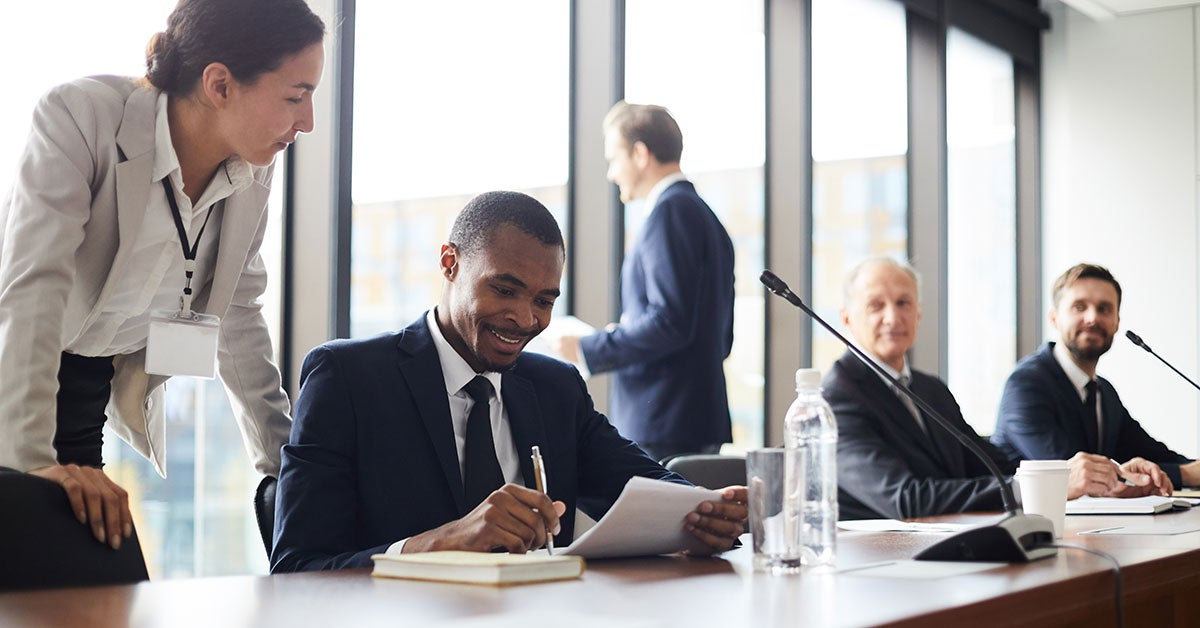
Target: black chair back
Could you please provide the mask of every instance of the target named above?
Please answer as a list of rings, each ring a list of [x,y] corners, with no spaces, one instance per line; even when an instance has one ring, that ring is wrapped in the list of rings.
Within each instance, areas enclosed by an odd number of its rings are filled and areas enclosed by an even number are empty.
[[[268,559],[271,555],[273,543],[273,528],[275,513],[275,499],[277,479],[266,475],[257,487],[254,498],[254,509],[260,533]]]
[[[148,580],[148,574],[136,531],[115,550],[95,539],[89,526],[80,524],[73,513],[65,491],[55,482],[33,475],[0,468],[0,591],[125,584]]]
[[[746,484],[745,456],[709,454],[683,454],[668,458],[663,463],[666,468],[677,473],[694,484],[705,488],[716,489],[728,486]]]

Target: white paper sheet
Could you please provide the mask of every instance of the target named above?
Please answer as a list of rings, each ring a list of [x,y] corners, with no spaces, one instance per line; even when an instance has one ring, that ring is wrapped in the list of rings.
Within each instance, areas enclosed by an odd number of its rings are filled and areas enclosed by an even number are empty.
[[[1151,525],[1117,526],[1093,529],[1079,532],[1080,535],[1175,535],[1200,531],[1200,526],[1184,524],[1175,524],[1163,525],[1149,524]]]
[[[855,576],[897,578],[902,579],[938,579],[963,575],[1007,566],[1006,563],[931,561],[902,560],[838,569],[837,573]]]
[[[918,532],[931,533],[957,533],[972,527],[978,524],[973,524],[949,522],[932,523],[922,522],[907,522],[889,519],[875,519],[871,520],[858,520],[838,521],[838,528],[850,531],[869,531],[873,532],[888,531]]]
[[[665,554],[686,550],[702,551],[707,547],[684,528],[684,518],[703,501],[717,501],[721,499],[719,491],[698,488],[640,477],[632,477],[613,506],[597,524],[560,552],[566,555],[578,555],[587,558],[603,558]]]

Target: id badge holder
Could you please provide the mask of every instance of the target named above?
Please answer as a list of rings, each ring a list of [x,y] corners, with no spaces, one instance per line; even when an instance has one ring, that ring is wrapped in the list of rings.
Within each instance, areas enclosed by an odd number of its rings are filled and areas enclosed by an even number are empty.
[[[189,376],[207,379],[214,379],[220,320],[218,316],[191,312],[183,313],[178,310],[159,310],[151,313],[145,364],[145,371],[150,374],[173,376]]]

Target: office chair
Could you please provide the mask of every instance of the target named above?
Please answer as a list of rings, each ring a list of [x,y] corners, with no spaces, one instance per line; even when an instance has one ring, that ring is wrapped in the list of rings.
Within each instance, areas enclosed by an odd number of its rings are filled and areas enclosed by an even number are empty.
[[[60,485],[48,479],[0,467],[0,546],[0,591],[125,584],[148,580],[148,574],[136,531],[115,550],[95,539],[89,526],[80,524],[73,513],[66,493]]]
[[[275,515],[275,499],[277,479],[266,475],[257,487],[254,497],[254,510],[260,533],[269,560],[273,544],[273,526]]]
[[[732,485],[746,485],[745,457],[737,455],[699,454],[681,454],[665,459],[662,463],[667,469],[675,472],[694,484],[705,488],[716,489]]]

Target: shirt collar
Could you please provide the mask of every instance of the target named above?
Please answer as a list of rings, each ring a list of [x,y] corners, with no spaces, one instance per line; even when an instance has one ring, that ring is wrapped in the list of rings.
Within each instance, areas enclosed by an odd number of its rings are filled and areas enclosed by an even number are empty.
[[[1093,380],[1074,362],[1065,346],[1060,343],[1053,343],[1053,354],[1056,360],[1067,376],[1081,398],[1081,400],[1086,399],[1086,385]]]
[[[887,364],[868,354],[874,363],[879,366],[888,374],[893,378],[898,380],[902,377],[908,378],[911,386],[911,371],[906,358],[900,371],[895,370]],[[892,383],[880,375],[880,379],[884,381],[889,387],[892,387]]]
[[[451,346],[442,333],[436,319],[436,307],[430,309],[426,315],[426,321],[437,352],[442,371],[447,394],[451,396],[458,394],[466,384],[473,380],[476,375],[482,375],[492,383],[496,399],[500,398],[502,376],[499,372],[489,371],[477,374],[461,355]]]
[[[653,209],[662,193],[670,186],[677,182],[688,180],[682,172],[674,172],[660,179],[651,189],[646,198],[646,206],[649,211]]]
[[[171,139],[168,115],[168,95],[161,91],[157,99],[155,123],[154,158],[152,173],[152,182],[156,182],[170,176],[177,189],[182,189],[181,173],[178,158]],[[232,189],[231,194],[240,192],[248,187],[254,179],[251,165],[240,157],[235,155],[226,160],[210,185],[227,185]]]

